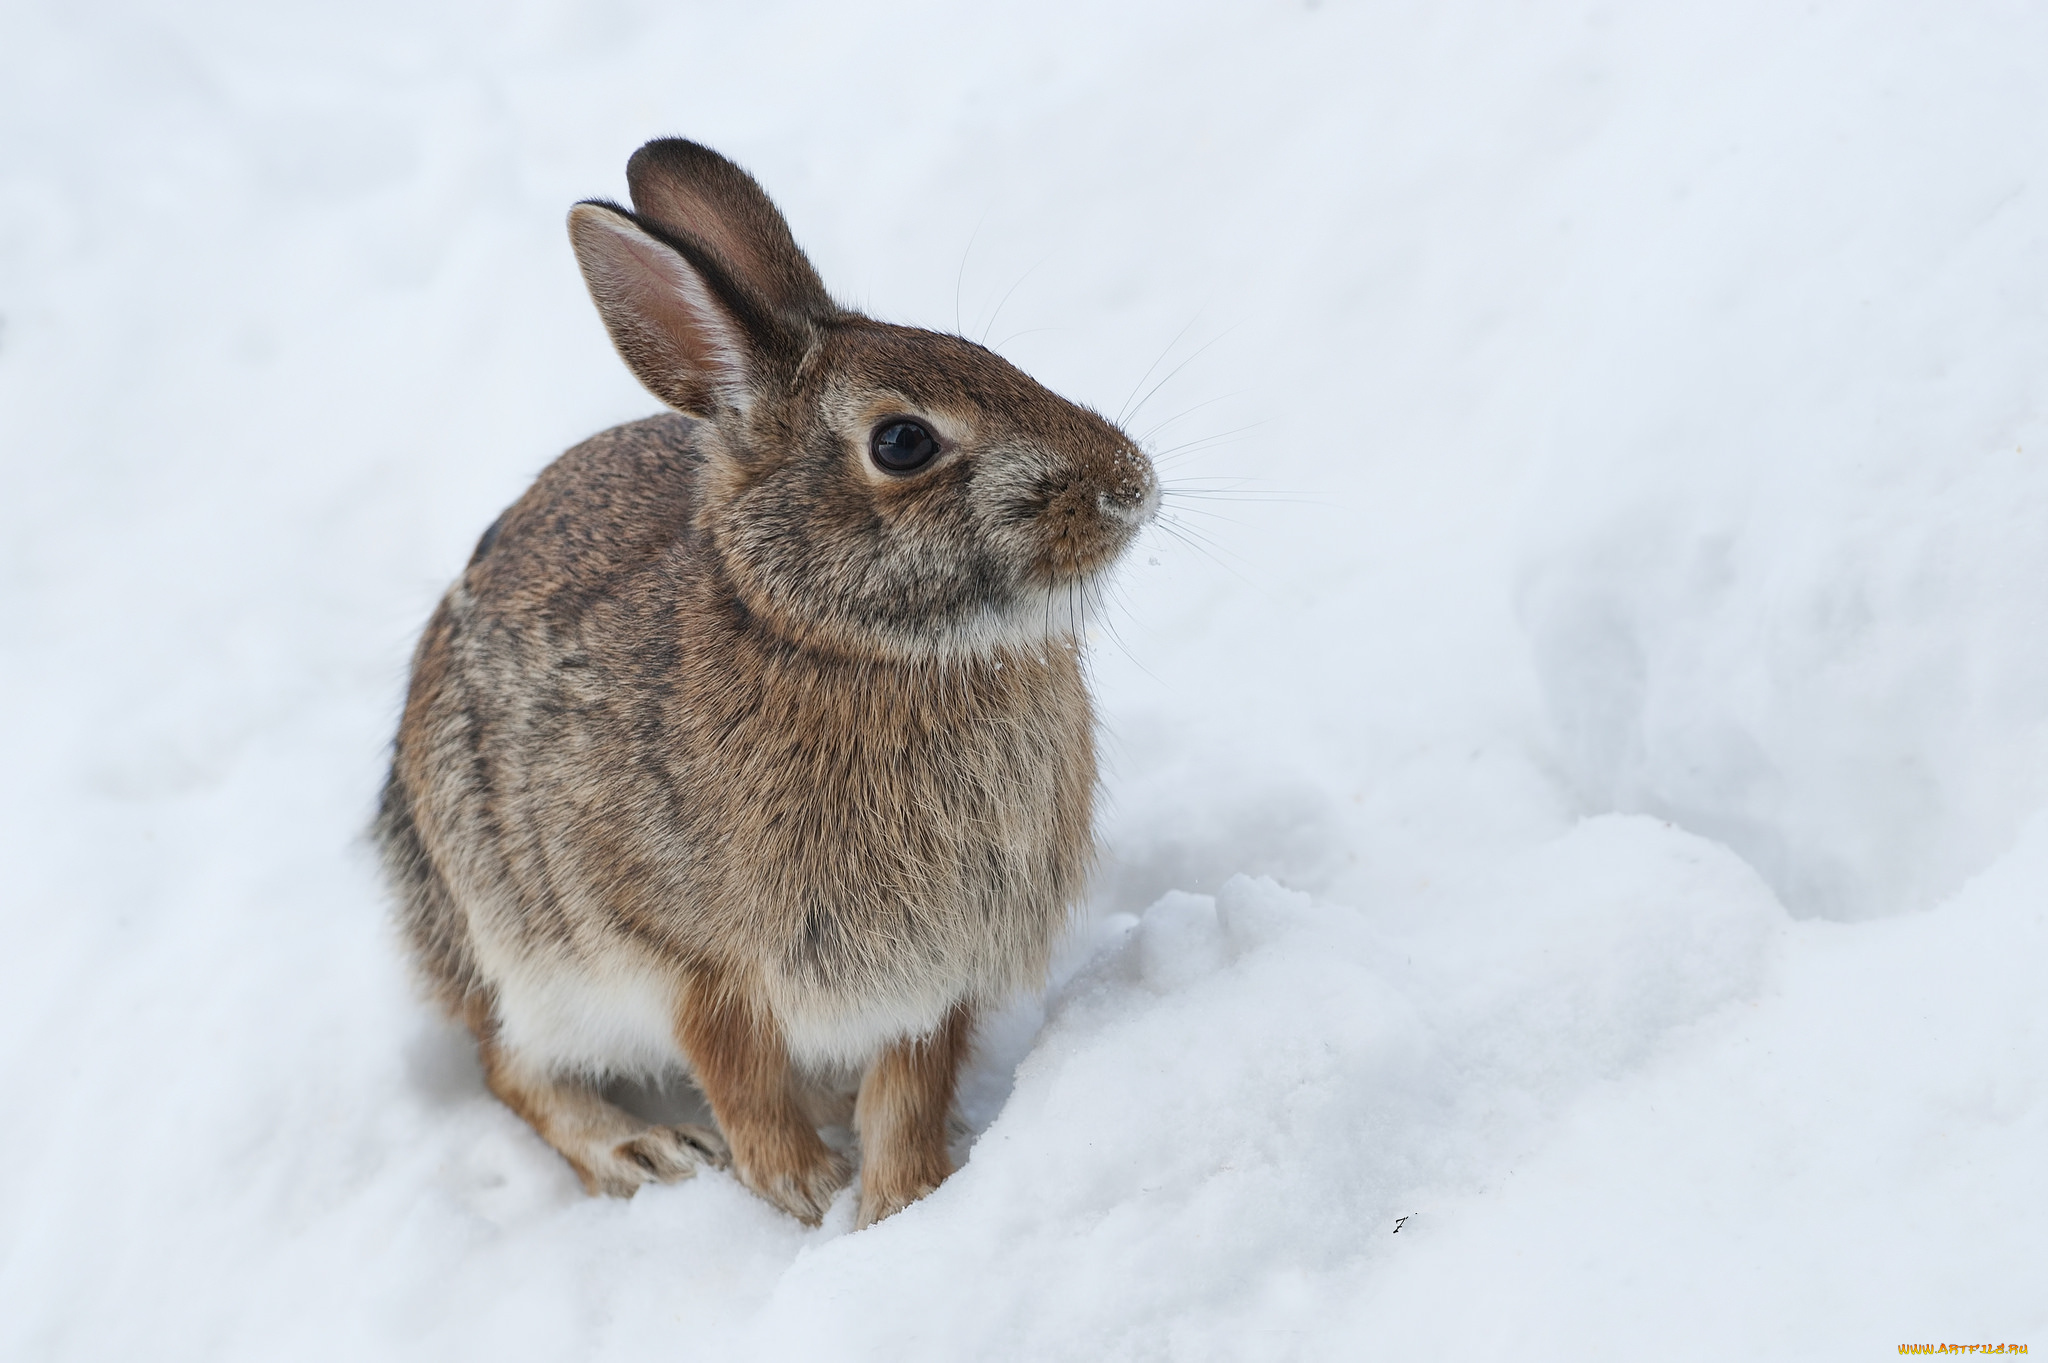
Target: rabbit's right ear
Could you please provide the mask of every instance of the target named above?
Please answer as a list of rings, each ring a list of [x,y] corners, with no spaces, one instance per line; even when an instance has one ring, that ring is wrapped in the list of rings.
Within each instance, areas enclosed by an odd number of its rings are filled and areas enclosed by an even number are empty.
[[[685,139],[669,138],[646,142],[629,160],[626,173],[636,219],[680,241],[706,249],[735,282],[772,311],[797,323],[837,312],[816,271],[796,243],[784,217],[758,183],[745,170],[709,148]]]
[[[726,410],[744,410],[763,364],[777,348],[765,319],[748,316],[754,310],[717,276],[714,263],[691,261],[679,247],[645,230],[631,214],[607,202],[578,203],[569,216],[568,226],[577,259],[593,299],[618,352],[638,379],[658,398],[684,413],[709,419]]]

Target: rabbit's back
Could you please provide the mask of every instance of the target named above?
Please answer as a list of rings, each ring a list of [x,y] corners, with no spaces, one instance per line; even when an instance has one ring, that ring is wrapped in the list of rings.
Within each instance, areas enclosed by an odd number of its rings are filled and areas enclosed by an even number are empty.
[[[703,424],[679,414],[666,414],[614,427],[574,446],[543,471],[526,493],[485,532],[460,583],[481,618],[494,627],[561,633],[576,630],[587,611],[644,595],[646,584],[633,581],[654,571],[690,529],[703,459],[697,447]]]

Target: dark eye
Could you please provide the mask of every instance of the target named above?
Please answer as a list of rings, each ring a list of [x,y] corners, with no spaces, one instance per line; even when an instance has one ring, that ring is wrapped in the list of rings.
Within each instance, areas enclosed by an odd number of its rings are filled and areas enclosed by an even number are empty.
[[[936,457],[940,450],[939,442],[926,428],[916,422],[899,420],[888,422],[877,428],[871,439],[871,456],[876,466],[893,473],[907,473],[922,467]]]

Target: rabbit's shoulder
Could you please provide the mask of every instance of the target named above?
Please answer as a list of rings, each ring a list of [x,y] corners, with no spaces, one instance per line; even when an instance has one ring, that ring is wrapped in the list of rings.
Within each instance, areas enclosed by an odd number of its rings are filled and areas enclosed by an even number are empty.
[[[671,413],[613,427],[571,448],[540,474],[530,489],[498,518],[480,539],[462,583],[476,606],[498,618],[570,627],[595,603],[628,592],[635,580],[657,571],[691,530],[702,463],[700,421]]]

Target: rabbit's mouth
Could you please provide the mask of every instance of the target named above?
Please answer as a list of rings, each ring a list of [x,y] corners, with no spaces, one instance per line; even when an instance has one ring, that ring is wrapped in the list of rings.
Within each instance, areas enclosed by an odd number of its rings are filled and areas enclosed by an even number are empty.
[[[1032,566],[1031,578],[1052,587],[1086,580],[1107,571],[1121,558],[1143,526],[1156,514],[1159,499],[1155,483],[1128,492],[1116,492],[1085,487],[1069,487],[1050,497],[1032,524],[1037,549]]]
[[[956,634],[974,639],[983,651],[1001,647],[1039,647],[1049,643],[1085,641],[1090,624],[1104,604],[1111,575],[1144,526],[1159,512],[1160,493],[1148,461],[1136,465],[1133,475],[1106,488],[1097,480],[1078,480],[1053,490],[1041,490],[1020,526],[1029,544],[1029,569],[1005,601],[985,607],[974,619],[955,626]]]

